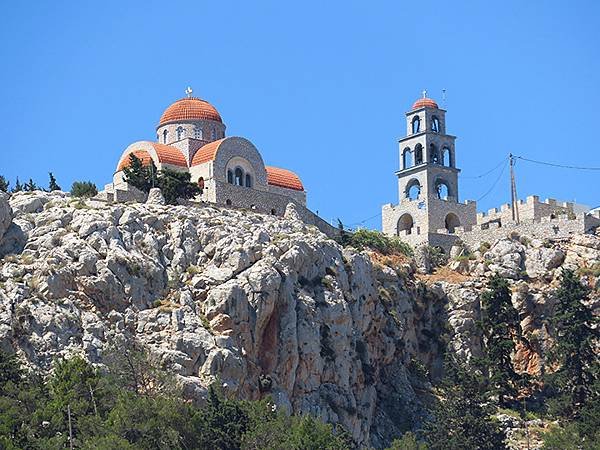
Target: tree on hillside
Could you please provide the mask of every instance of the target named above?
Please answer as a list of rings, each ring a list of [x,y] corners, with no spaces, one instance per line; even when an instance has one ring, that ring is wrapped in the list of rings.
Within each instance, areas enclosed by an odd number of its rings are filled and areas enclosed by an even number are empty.
[[[497,395],[499,404],[504,405],[509,397],[515,397],[522,377],[514,371],[511,357],[515,349],[515,339],[522,337],[518,313],[511,303],[511,293],[507,281],[498,275],[494,275],[487,284],[487,289],[481,296],[482,318],[481,323],[484,341],[484,359],[481,363],[486,369],[491,392]]]
[[[50,173],[49,171],[49,185],[48,190],[51,191],[59,191],[62,189],[61,188],[57,183],[56,179],[51,171]]]
[[[158,187],[158,172],[152,160],[151,160],[149,165],[144,165],[141,159],[137,158],[132,152],[129,156],[129,165],[123,169],[125,182],[133,186],[143,192],[148,193],[152,187]]]
[[[9,191],[9,186],[10,182],[5,179],[5,177],[0,175],[0,191],[7,192]]]
[[[24,190],[28,192],[32,192],[36,190],[39,190],[39,186],[30,178],[28,182],[24,185]]]
[[[161,170],[158,179],[158,184],[167,204],[176,204],[178,198],[189,199],[199,195],[202,191],[197,184],[190,182],[191,175],[187,172],[180,172],[166,169]]]
[[[497,450],[506,449],[505,436],[499,424],[492,416],[494,409],[486,399],[484,385],[484,381],[477,371],[466,367],[454,360],[450,360],[445,366],[445,376],[441,384],[439,392],[441,399],[433,411],[433,418],[425,427],[423,434],[431,450]]]
[[[95,196],[98,192],[95,184],[89,181],[76,181],[72,184],[71,193],[72,197],[79,197],[90,198]]]
[[[156,187],[160,188],[167,204],[176,204],[178,198],[189,199],[194,197],[202,193],[202,189],[196,184],[191,182],[189,173],[176,171],[166,168],[158,172],[152,160],[147,166],[132,153],[129,155],[130,159],[128,167],[124,167],[124,181],[130,184],[143,192],[148,193],[152,187]]]
[[[558,370],[547,377],[551,388],[557,392],[559,413],[570,418],[577,418],[581,410],[594,396],[597,400],[598,393],[594,386],[598,387],[600,364],[597,353],[598,338],[600,337],[599,320],[593,315],[592,308],[584,303],[589,300],[590,289],[583,285],[573,270],[564,270],[561,277],[561,283],[556,295],[558,301],[552,322],[556,332],[556,340],[550,354],[550,360],[558,366]]]
[[[18,192],[24,191],[23,190],[23,186],[20,182],[18,176],[16,179],[15,185],[12,190],[13,193]]]

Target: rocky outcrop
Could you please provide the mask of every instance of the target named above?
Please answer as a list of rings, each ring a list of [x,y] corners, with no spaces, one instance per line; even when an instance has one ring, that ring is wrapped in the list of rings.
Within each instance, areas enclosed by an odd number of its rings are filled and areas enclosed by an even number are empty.
[[[309,412],[347,428],[358,443],[381,447],[402,429],[418,424],[422,409],[410,365],[416,360],[439,371],[444,294],[441,289],[429,289],[412,278],[412,265],[391,265],[372,261],[368,254],[344,248],[298,218],[293,207],[288,208],[284,218],[210,206],[166,206],[159,203],[109,206],[101,202],[76,200],[56,194],[14,194],[9,201],[17,213],[14,225],[21,231],[21,239],[0,262],[0,346],[13,349],[31,366],[48,371],[54,358],[81,351],[91,362],[100,364],[110,343],[133,338],[145,345],[159,365],[176,375],[188,397],[201,401],[209,384],[218,380],[229,393],[252,400],[270,394],[279,407],[296,412]]]
[[[9,198],[8,194],[0,191],[0,244],[5,233],[8,229],[12,222],[13,216],[13,212],[8,200]]]
[[[431,387],[418,374],[422,367],[435,377],[441,374],[442,355],[445,348],[467,361],[481,355],[480,295],[487,278],[495,272],[510,278],[514,306],[519,310],[525,340],[519,344],[514,365],[530,373],[538,373],[544,368],[544,354],[553,334],[547,320],[554,308],[553,290],[563,267],[588,268],[584,280],[598,289],[596,270],[600,261],[600,237],[576,236],[569,240],[541,242],[514,237],[497,241],[487,251],[461,252],[449,266],[431,275],[418,273],[414,260],[373,255],[343,247],[300,219],[294,207],[287,208],[284,218],[233,209],[219,209],[212,205],[164,206],[158,197],[147,204],[116,204],[72,199],[61,193],[33,192],[0,197],[0,222],[5,230],[0,245],[0,347],[16,352],[27,365],[48,373],[55,358],[81,352],[92,362],[101,365],[111,343],[134,340],[144,345],[158,365],[175,374],[187,397],[202,402],[208,385],[218,380],[230,394],[254,400],[270,394],[279,408],[298,413],[308,412],[344,426],[361,446],[385,447],[402,430],[418,427],[424,415],[422,403]],[[6,199],[15,215],[6,229]],[[461,274],[449,269],[457,261]],[[593,302],[599,303],[596,290]]]

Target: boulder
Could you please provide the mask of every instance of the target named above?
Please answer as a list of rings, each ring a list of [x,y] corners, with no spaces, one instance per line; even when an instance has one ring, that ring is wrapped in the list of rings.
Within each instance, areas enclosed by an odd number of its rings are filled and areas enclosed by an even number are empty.
[[[12,222],[13,216],[13,212],[8,200],[9,199],[9,195],[1,191],[0,192],[0,243],[2,240],[2,238],[8,229]]]
[[[146,201],[146,204],[164,205],[165,204],[165,200],[160,189],[158,188],[151,188],[149,192],[148,197]]]

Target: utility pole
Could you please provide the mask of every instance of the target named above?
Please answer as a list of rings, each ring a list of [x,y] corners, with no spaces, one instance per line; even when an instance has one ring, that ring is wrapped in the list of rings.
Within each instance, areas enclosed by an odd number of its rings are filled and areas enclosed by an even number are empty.
[[[515,176],[514,172],[515,158],[512,153],[509,154],[510,166],[511,192],[511,198],[512,218],[515,223],[520,224],[519,215],[517,200],[517,194]]]
[[[71,415],[70,404],[68,404],[68,418],[69,438],[69,444],[70,450],[73,450],[73,435],[72,430]]]

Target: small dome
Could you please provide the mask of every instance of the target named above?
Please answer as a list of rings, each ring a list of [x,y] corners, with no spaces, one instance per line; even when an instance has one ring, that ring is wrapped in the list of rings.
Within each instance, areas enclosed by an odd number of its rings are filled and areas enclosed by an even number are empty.
[[[206,101],[195,97],[187,97],[179,100],[170,105],[163,113],[159,122],[159,127],[168,123],[181,121],[200,120],[212,120],[222,123],[221,117],[217,110],[212,105]]]
[[[129,155],[133,153],[137,158],[141,160],[143,166],[147,166],[150,165],[153,158],[151,154],[152,148],[156,154],[157,160],[155,163],[167,164],[172,166],[187,167],[187,163],[185,157],[177,147],[146,141],[141,141],[129,147],[137,146],[133,150],[129,151],[122,157],[116,171],[122,171],[125,167],[129,167],[130,161]]]
[[[437,103],[432,99],[426,97],[422,98],[421,98],[414,102],[414,103],[412,107],[413,110],[425,107],[438,108],[439,108]]]
[[[267,184],[284,188],[296,190],[300,191],[304,191],[303,185],[299,177],[293,172],[285,169],[269,166],[265,167],[267,174]]]

